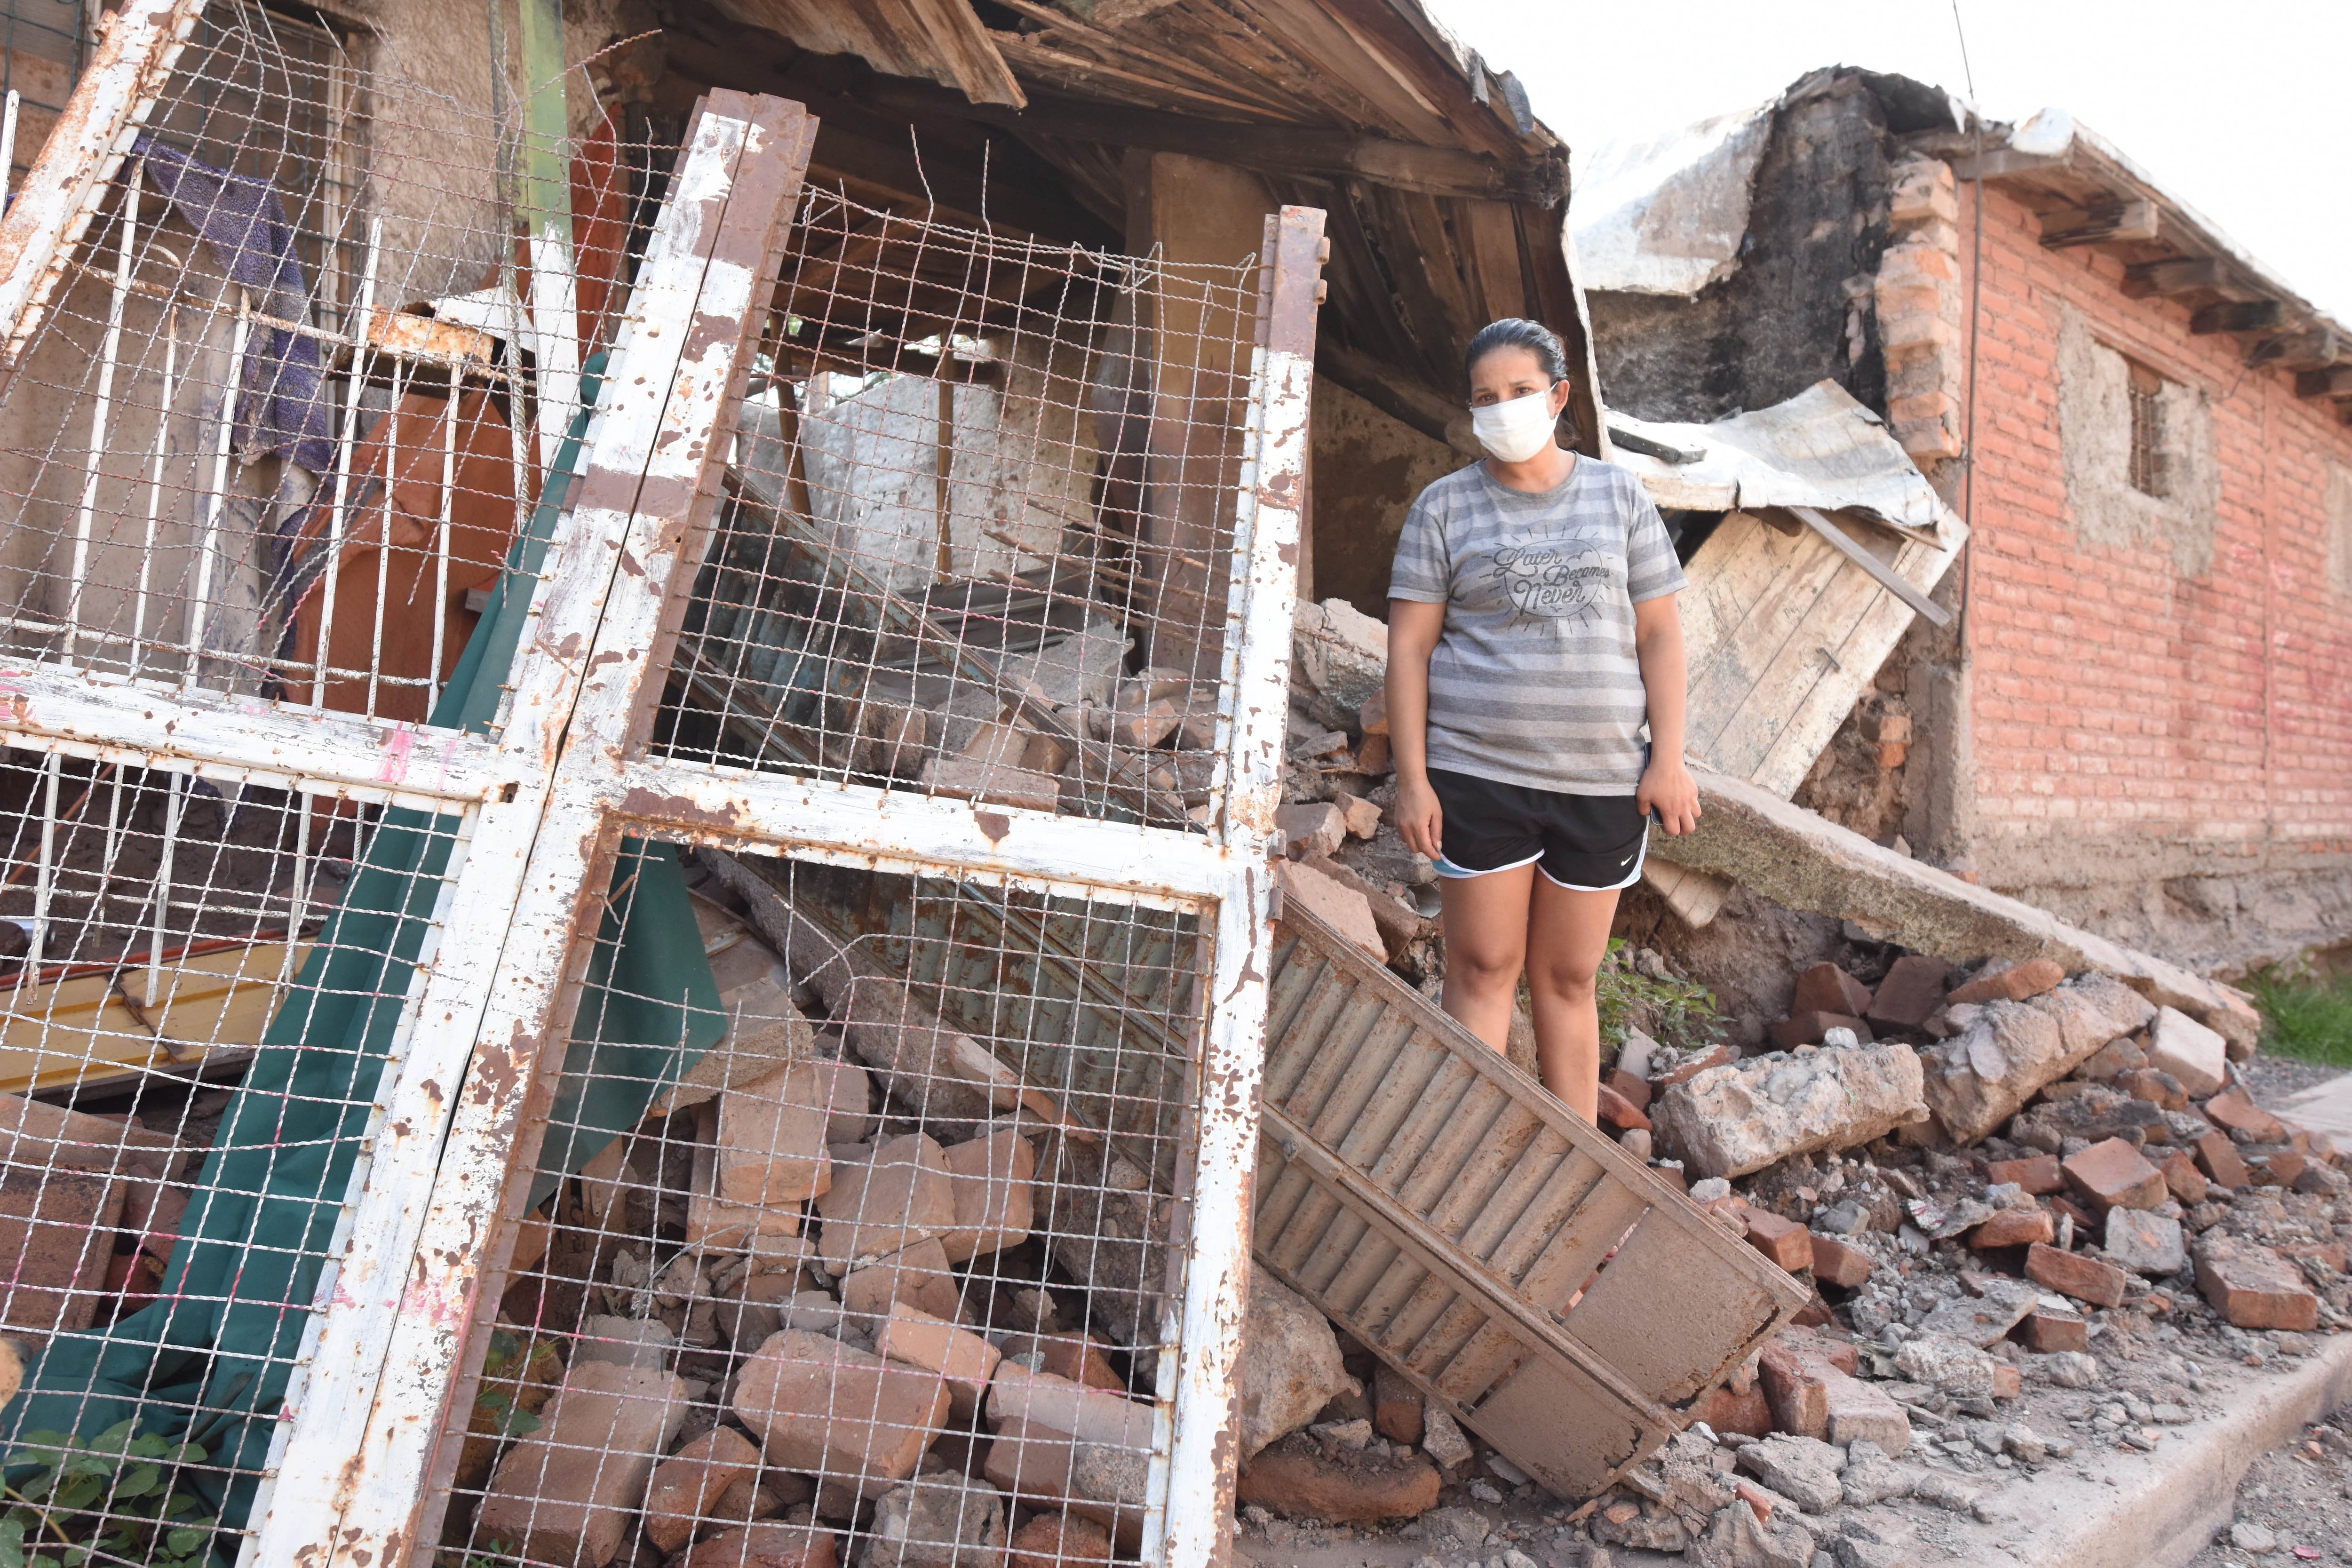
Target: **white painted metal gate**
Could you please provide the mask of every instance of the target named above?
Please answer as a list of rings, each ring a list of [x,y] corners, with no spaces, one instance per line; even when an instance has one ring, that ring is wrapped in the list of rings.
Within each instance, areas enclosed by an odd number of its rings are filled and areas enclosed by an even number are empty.
[[[1037,1103],[1005,1041],[1051,1053],[1087,1007],[1113,1021],[1112,1061],[1148,1034],[1176,1065],[1155,1093],[1181,1110],[1140,1162],[1083,1153],[1116,1125],[1129,1078],[1058,1084],[1041,1209],[1084,1193],[1140,1190],[1169,1272],[1127,1350],[1153,1427],[1141,1555],[1173,1564],[1221,1560],[1230,1543],[1232,1384],[1242,1313],[1268,940],[1265,847],[1280,779],[1322,219],[1307,208],[1272,216],[1255,271],[1206,279],[1143,260],[1065,256],[1085,309],[1014,289],[1009,328],[980,324],[992,286],[968,285],[974,325],[925,345],[940,388],[998,331],[1121,360],[1139,435],[1095,479],[1137,487],[1113,565],[1131,618],[1200,665],[1195,762],[1121,731],[1087,736],[974,627],[1019,620],[1013,605],[872,581],[836,527],[814,595],[760,602],[808,664],[811,627],[855,620],[867,640],[824,650],[797,721],[711,607],[760,464],[738,416],[763,382],[860,374],[884,390],[909,348],[875,322],[796,313],[791,290],[953,321],[957,289],[918,310],[942,245],[973,264],[1045,268],[1055,253],[863,212],[800,187],[814,124],[796,104],[717,91],[696,115],[635,275],[560,522],[538,572],[502,577],[530,606],[494,723],[475,731],[391,718],[401,681],[446,696],[439,609],[424,675],[394,670],[383,584],[406,568],[448,600],[460,460],[496,466],[510,442],[518,534],[531,510],[517,347],[547,320],[469,334],[394,315],[393,254],[446,255],[430,200],[326,237],[350,303],[304,321],[230,264],[205,273],[184,183],[166,245],[153,195],[175,116],[268,41],[223,24],[199,36],[196,0],[131,0],[0,233],[0,319],[9,348],[4,423],[37,400],[67,423],[11,447],[5,735],[29,950],[16,959],[5,1026],[33,1053],[26,1097],[120,1073],[182,1097],[161,1161],[202,1155],[206,1096],[189,1086],[254,1059],[236,1032],[280,1005],[312,946],[359,943],[330,883],[363,884],[396,834],[414,838],[392,926],[415,959],[360,1001],[395,1019],[377,1078],[361,1052],[331,1109],[364,1133],[324,1245],[248,1230],[228,1274],[289,1249],[323,1267],[315,1298],[278,1304],[299,1347],[264,1368],[290,1379],[268,1464],[227,1479],[257,1490],[244,1555],[271,1564],[433,1558],[551,1109],[625,837],[771,858],[793,910],[816,910],[825,867],[896,879],[900,913],[837,935],[889,959],[946,1020],[994,1053],[1021,1105]],[[1056,800],[1017,795],[936,729],[928,772],[877,765],[863,687],[903,652],[908,711],[977,687],[988,725],[1074,748]],[[162,1173],[139,1164],[152,1132],[69,1126],[28,1097],[0,1131],[47,1205],[74,1172],[96,1171],[94,1235]],[[317,427],[285,370],[309,352],[333,456],[313,497],[249,496],[257,363],[294,443]],[[403,511],[400,433],[370,446],[367,426],[437,374],[448,405],[420,472],[440,511]],[[1115,990],[1140,948],[1101,945],[1126,910],[1171,913],[1144,935],[1170,987],[1149,1001]],[[200,1024],[160,1027],[217,952],[240,954]],[[940,579],[955,574],[948,392],[937,449]],[[86,1269],[50,1331],[108,1338],[72,1302],[131,1303]],[[1047,563],[1007,590],[1046,605],[1070,596],[1062,546],[1029,546]],[[1052,975],[1071,1010],[1008,1022],[1003,999]],[[933,953],[1026,954],[1021,973],[921,965]],[[112,921],[106,900],[140,844],[139,918]],[[780,473],[787,503],[810,481],[806,408]],[[319,593],[287,597],[275,552],[325,566]],[[337,639],[336,606],[373,603],[373,639]],[[221,609],[228,582],[259,584],[242,630]],[[211,1162],[193,1184],[196,1214],[230,1199]],[[251,513],[260,565],[229,549],[228,519]],[[373,147],[378,191],[400,178],[397,137]],[[68,1025],[69,986],[96,976],[97,1011]],[[273,1116],[306,1103],[300,1046]],[[373,570],[377,597],[340,598],[337,577]],[[413,521],[421,541],[403,569],[394,531]],[[223,1416],[206,1383],[188,1430]],[[1222,319],[1227,392],[1208,387]],[[113,1049],[131,1016],[152,1038]],[[419,188],[447,152],[412,160]],[[542,429],[566,411],[541,387]],[[754,565],[759,593],[789,574]]]

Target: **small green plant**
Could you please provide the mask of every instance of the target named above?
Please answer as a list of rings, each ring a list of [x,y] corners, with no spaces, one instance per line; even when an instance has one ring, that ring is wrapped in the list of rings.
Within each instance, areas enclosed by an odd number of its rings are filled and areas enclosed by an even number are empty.
[[[1661,1043],[1683,1048],[1703,1048],[1715,1043],[1727,1029],[1717,1013],[1712,994],[1703,984],[1669,974],[1663,978],[1640,973],[1634,967],[1622,938],[1612,938],[1597,980],[1597,1003],[1603,1046],[1622,1045],[1629,1028],[1638,1027]]]
[[[2255,972],[2248,981],[2265,1018],[2263,1047],[2275,1054],[2329,1066],[2352,1067],[2352,973],[2330,977],[2316,973],[2307,960]]]
[[[78,1568],[90,1559],[138,1563],[148,1568],[206,1568],[216,1518],[192,1518],[203,1506],[198,1498],[172,1489],[170,1479],[178,1466],[203,1464],[207,1451],[194,1443],[173,1443],[156,1434],[131,1436],[132,1422],[126,1419],[89,1440],[42,1430],[22,1435],[21,1447],[5,1460],[5,1471],[38,1467],[21,1485],[0,1487],[8,1506],[0,1516],[0,1568]]]
[[[520,1379],[538,1356],[553,1354],[551,1348],[535,1341],[528,1341],[501,1327],[493,1331],[484,1362],[484,1379]],[[511,1439],[539,1429],[541,1418],[518,1405],[512,1389],[485,1386],[477,1398],[476,1412],[491,1417],[496,1436]]]

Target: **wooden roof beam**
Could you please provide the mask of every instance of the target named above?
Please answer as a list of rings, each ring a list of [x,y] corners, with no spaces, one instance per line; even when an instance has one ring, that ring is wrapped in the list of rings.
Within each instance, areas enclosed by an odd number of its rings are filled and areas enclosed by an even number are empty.
[[[2194,312],[2189,330],[2195,335],[2273,331],[2284,326],[2288,313],[2286,302],[2273,299],[2244,301],[2227,301],[2204,307]]]
[[[2171,297],[2198,292],[2213,292],[2234,298],[2245,298],[2248,292],[2237,268],[2227,258],[2216,256],[2185,256],[2137,264],[2126,268],[2122,291],[2130,298]]]
[[[2296,395],[2305,398],[2331,398],[2340,401],[2352,400],[2352,365],[2335,365],[2330,367],[2300,372],[2296,378]]]
[[[1171,152],[1280,174],[1355,178],[1432,195],[1525,201],[1552,208],[1566,197],[1567,172],[1564,159],[1550,154],[1514,169],[1458,148],[1427,147],[1351,132],[1211,120],[1147,109],[1040,96],[1023,112],[986,104],[959,105],[955,111],[982,122],[1061,138],[1157,152]],[[938,106],[935,97],[899,80],[877,85],[870,93],[875,103],[906,110]]]
[[[2057,210],[2042,215],[2042,245],[2047,249],[2130,241],[2155,240],[2158,236],[2160,215],[2158,204],[2149,197],[2119,197],[2095,203],[2084,208]]]

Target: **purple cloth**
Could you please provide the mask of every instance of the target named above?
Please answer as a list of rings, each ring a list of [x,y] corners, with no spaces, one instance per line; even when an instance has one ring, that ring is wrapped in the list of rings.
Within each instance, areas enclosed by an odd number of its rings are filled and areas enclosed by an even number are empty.
[[[268,183],[213,167],[144,134],[134,142],[134,154],[179,216],[198,232],[227,275],[254,294],[257,310],[284,321],[306,320],[310,304],[294,229],[285,217],[278,194]],[[295,463],[315,474],[325,474],[332,465],[331,422],[317,339],[274,327],[249,336],[236,416],[236,450],[249,458],[286,452]]]

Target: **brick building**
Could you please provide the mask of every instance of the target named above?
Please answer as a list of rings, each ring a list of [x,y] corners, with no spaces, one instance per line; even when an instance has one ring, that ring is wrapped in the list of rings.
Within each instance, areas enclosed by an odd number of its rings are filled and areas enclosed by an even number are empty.
[[[2021,126],[1955,126],[1945,95],[1903,79],[1843,69],[1816,73],[1650,185],[1712,215],[1720,258],[1664,279],[1644,259],[1687,250],[1656,226],[1665,201],[1574,216],[1607,402],[1641,417],[1693,420],[1769,405],[1827,377],[1876,408],[1974,531],[1962,564],[1938,589],[1954,625],[1916,626],[1797,797],[1845,825],[2110,935],[2207,967],[2235,968],[2352,937],[2352,337],[2099,140],[2050,110]],[[1908,748],[1880,745],[1888,716],[1907,721]],[[1586,175],[1579,192],[1605,201],[1605,183]]]

